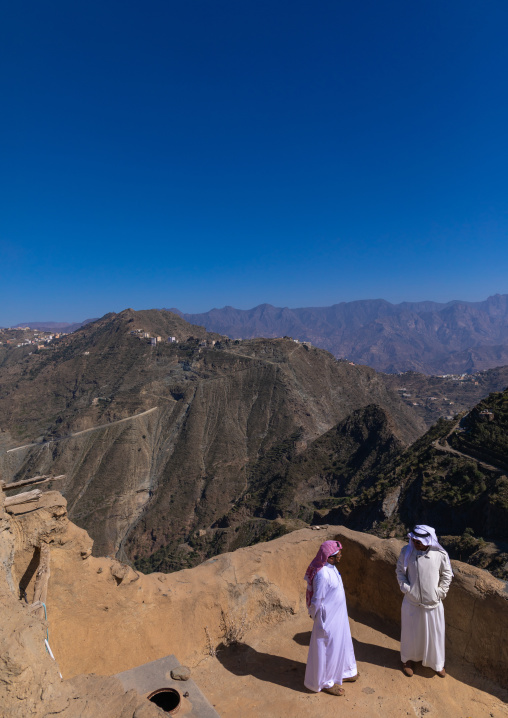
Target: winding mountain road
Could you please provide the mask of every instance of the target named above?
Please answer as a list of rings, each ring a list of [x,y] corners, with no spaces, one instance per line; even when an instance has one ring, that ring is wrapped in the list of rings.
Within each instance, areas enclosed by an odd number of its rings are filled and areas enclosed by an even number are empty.
[[[458,428],[460,422],[459,420],[452,428],[445,438],[443,444],[440,444],[438,439],[432,442],[432,447],[437,450],[445,453],[449,453],[475,462],[487,470],[500,473],[505,473],[505,470],[482,461],[477,458],[455,449],[448,444],[448,439],[453,432]]]
[[[5,453],[9,453],[37,446],[42,446],[54,443],[98,430],[111,427],[149,414],[157,410],[159,406],[157,406],[132,416],[79,431],[70,433],[70,434],[47,441],[43,442],[36,442],[9,449]]]

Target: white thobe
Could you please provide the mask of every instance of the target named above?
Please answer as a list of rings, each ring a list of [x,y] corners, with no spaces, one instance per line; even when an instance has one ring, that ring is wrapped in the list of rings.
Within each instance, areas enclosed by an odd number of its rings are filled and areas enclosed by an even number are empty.
[[[446,595],[453,576],[448,556],[445,552],[431,549],[424,552],[413,550],[407,561],[404,560],[404,548],[397,563],[397,576],[401,590],[404,594],[401,611],[401,659],[404,664],[408,661],[422,661],[423,665],[438,671],[443,670],[445,663],[445,621],[442,600]],[[404,570],[404,563],[407,567],[407,571]]]
[[[314,621],[310,643],[304,683],[308,689],[317,692],[336,683],[341,685],[344,679],[355,676],[357,669],[347,612],[346,599],[341,576],[334,566],[327,564],[315,575],[313,582],[313,595],[309,612]]]

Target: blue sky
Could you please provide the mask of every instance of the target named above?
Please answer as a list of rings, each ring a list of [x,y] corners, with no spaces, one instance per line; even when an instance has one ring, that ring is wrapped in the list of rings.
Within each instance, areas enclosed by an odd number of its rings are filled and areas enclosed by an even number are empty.
[[[281,306],[320,306],[357,299],[382,297],[390,301],[463,299],[474,301],[508,291],[508,92],[507,0],[346,1],[180,0],[74,2],[29,0],[5,5],[0,30],[0,254],[0,325],[43,320],[74,321],[126,308],[175,307],[193,313],[227,305],[246,308],[265,302]]]

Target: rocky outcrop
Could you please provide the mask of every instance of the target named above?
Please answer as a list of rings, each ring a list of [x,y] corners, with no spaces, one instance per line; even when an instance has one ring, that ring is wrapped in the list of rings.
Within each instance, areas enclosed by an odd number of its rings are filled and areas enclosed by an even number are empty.
[[[11,509],[9,514],[4,511],[3,493],[0,489],[0,609],[2,617],[0,624],[0,715],[11,718],[44,718],[49,715],[57,714],[63,718],[96,718],[103,715],[113,718],[154,718],[162,713],[134,691],[126,692],[116,678],[80,675],[70,680],[62,680],[57,663],[51,658],[45,643],[51,622],[40,618],[25,597],[33,590],[34,578],[38,563],[36,559],[43,541],[52,547],[66,545],[65,530],[68,523],[63,496],[54,492],[45,494],[36,507],[25,505],[24,510]],[[74,527],[75,537],[68,549],[80,552],[84,544],[91,543],[84,532]]]

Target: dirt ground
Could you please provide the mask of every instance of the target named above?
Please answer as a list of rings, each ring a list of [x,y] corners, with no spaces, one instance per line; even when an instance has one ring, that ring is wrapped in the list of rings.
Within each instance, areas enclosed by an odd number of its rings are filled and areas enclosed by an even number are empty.
[[[340,697],[313,693],[304,688],[303,681],[312,622],[304,612],[267,630],[247,633],[242,643],[235,647],[218,651],[216,657],[206,656],[192,671],[193,677],[222,718],[295,718],[349,716],[364,718],[416,716],[420,718],[500,718],[508,716],[508,692],[482,678],[467,664],[452,660],[446,666],[448,674],[444,680],[429,669],[418,665],[414,676],[409,678],[402,674],[397,636],[386,634],[387,627],[381,624],[368,626],[359,616],[349,617],[360,677],[356,683],[343,684],[347,695]]]

